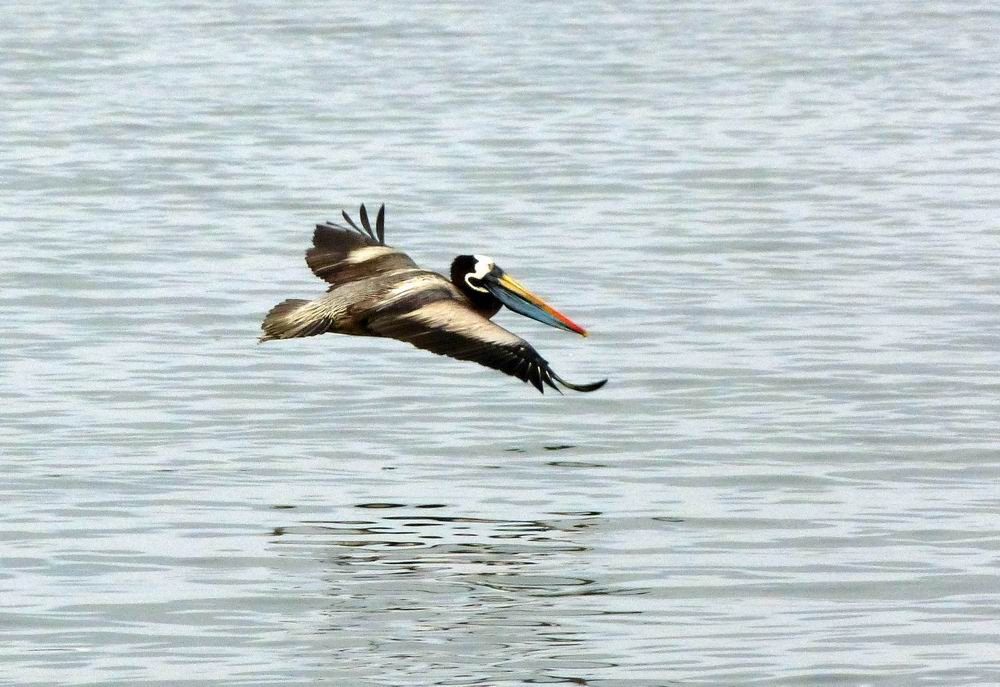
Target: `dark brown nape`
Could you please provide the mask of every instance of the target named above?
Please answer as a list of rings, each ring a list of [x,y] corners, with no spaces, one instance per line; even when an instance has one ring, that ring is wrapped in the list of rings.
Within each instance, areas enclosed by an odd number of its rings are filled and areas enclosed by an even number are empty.
[[[456,257],[451,264],[450,277],[453,284],[470,300],[477,312],[481,314],[488,319],[497,313],[502,306],[501,302],[489,292],[478,291],[471,288],[465,279],[466,275],[474,273],[476,269],[476,258],[471,255],[462,255]]]

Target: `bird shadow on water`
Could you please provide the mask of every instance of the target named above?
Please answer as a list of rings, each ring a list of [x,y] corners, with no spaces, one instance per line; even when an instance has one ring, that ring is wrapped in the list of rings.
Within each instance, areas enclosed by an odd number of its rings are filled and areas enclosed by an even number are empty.
[[[543,519],[507,520],[457,515],[445,504],[408,505],[395,503],[365,503],[356,505],[356,518],[305,521],[274,529],[272,542],[284,555],[307,556],[321,563],[323,594],[328,597],[315,633],[328,636],[332,660],[363,661],[392,679],[419,674],[427,684],[501,684],[509,681],[554,684],[600,684],[593,677],[617,666],[601,640],[589,630],[589,619],[612,612],[601,606],[601,596],[643,593],[604,585],[586,573],[586,533],[600,521],[600,512],[547,513]]]

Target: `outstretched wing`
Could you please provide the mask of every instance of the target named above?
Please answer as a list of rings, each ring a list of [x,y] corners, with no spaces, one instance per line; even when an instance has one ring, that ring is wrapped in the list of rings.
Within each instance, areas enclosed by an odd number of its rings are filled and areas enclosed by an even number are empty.
[[[317,225],[313,237],[313,247],[306,252],[306,261],[313,273],[334,286],[388,272],[403,269],[416,269],[416,264],[406,254],[384,244],[384,205],[379,209],[374,232],[370,224],[365,206],[361,204],[360,217],[364,229],[359,228],[344,211],[342,215],[351,228],[329,222]]]
[[[419,348],[461,360],[469,360],[500,371],[532,384],[543,394],[545,385],[557,390],[556,381],[567,387],[580,391],[592,391],[603,386],[606,380],[590,385],[576,385],[565,382],[552,371],[547,361],[526,341],[487,319],[460,301],[448,298],[422,303],[412,310],[398,305],[382,313],[375,313],[368,321],[368,328],[376,334],[405,341]]]

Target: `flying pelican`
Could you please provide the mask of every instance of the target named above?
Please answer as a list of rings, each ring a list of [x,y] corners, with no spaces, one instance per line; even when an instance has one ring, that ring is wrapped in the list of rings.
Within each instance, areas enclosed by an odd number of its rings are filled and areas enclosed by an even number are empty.
[[[437,354],[473,361],[533,384],[543,394],[545,384],[560,392],[555,382],[575,391],[588,392],[601,388],[607,380],[578,386],[560,378],[529,343],[489,320],[503,306],[545,324],[585,336],[587,332],[533,294],[498,267],[490,257],[482,255],[460,255],[451,264],[450,278],[420,268],[404,253],[384,244],[384,203],[378,212],[373,232],[365,206],[360,205],[361,230],[344,210],[341,214],[351,229],[329,222],[316,226],[312,247],[306,253],[306,262],[316,276],[332,284],[326,294],[313,300],[289,299],[274,306],[263,319],[261,341],[311,336],[329,332],[344,334],[395,338]]]

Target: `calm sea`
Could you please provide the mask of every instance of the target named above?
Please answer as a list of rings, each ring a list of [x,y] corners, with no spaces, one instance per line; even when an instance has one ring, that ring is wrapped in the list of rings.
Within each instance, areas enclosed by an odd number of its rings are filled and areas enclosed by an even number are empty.
[[[12,2],[0,9],[0,677],[4,685],[628,685],[994,685],[1000,683],[1000,59],[1000,14],[991,2],[837,3],[326,3]],[[323,293],[301,259],[315,223],[360,205],[387,205],[387,240],[438,271],[458,253],[484,253],[593,333],[585,340],[505,312],[497,321],[530,340],[567,380],[612,380],[596,394],[546,395],[491,370],[430,355],[395,341],[330,336],[256,345],[260,318],[277,301]]]

